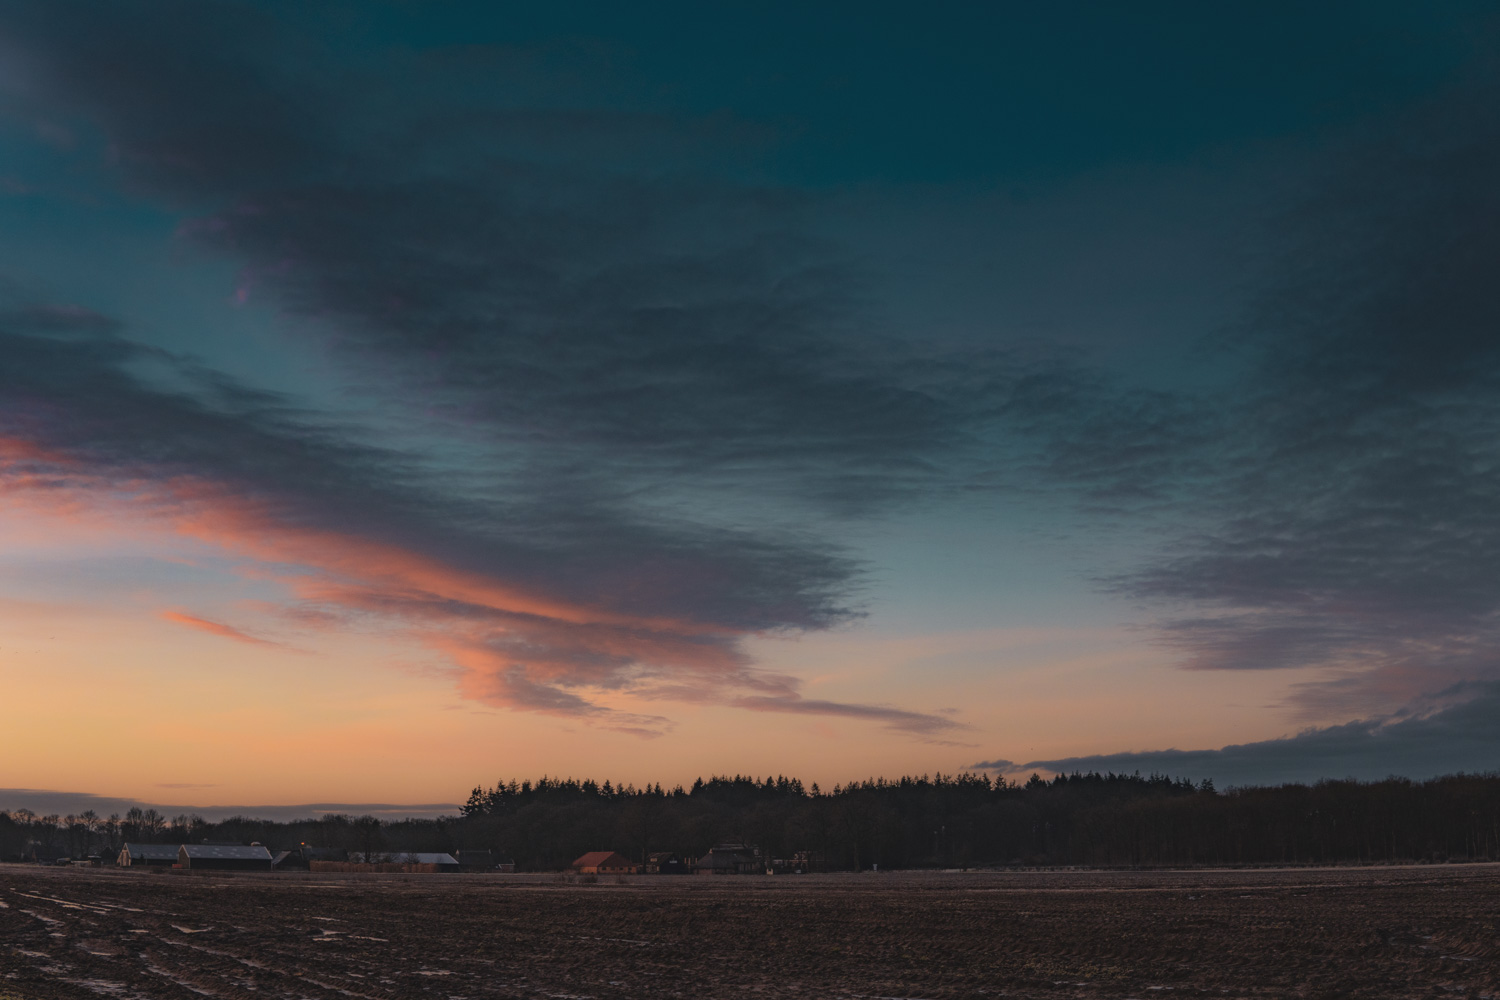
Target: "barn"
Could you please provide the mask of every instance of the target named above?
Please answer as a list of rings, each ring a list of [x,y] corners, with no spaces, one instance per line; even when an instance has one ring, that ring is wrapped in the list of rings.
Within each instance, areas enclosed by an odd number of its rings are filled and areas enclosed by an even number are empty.
[[[117,864],[121,866],[171,866],[179,861],[179,845],[131,843],[126,842],[117,858]]]
[[[271,871],[272,857],[267,848],[258,844],[249,846],[233,845],[199,844],[195,845],[183,845],[178,849],[177,863],[181,868],[199,869]]]
[[[608,851],[588,852],[574,861],[569,868],[581,874],[630,874],[636,872],[637,867],[626,858],[616,852]]]

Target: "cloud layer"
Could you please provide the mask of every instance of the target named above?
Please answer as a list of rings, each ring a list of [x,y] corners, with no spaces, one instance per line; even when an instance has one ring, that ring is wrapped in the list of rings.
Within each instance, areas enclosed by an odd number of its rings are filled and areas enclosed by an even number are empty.
[[[1273,278],[1230,330],[1204,336],[1194,377],[1148,379],[998,333],[955,343],[882,323],[879,280],[818,224],[824,193],[776,182],[755,157],[781,137],[735,115],[671,116],[584,100],[545,58],[495,44],[434,51],[347,46],[310,16],[239,4],[52,1],[12,3],[0,17],[0,112],[119,198],[173,215],[180,252],[232,265],[226,300],[266,309],[339,375],[339,399],[295,396],[153,345],[152,331],[85,308],[86,295],[6,291],[0,310],[0,485],[15,502],[105,510],[207,540],[255,564],[284,587],[286,619],[340,629],[371,622],[415,636],[451,663],[468,698],[656,736],[672,722],[638,703],[694,703],[862,720],[923,740],[949,741],[961,724],[921,708],[806,698],[795,679],[758,668],[743,652],[748,637],[837,627],[859,618],[864,566],[832,528],[885,510],[990,511],[1043,503],[1122,530],[1147,555],[1101,584],[1137,605],[1166,652],[1194,670],[1297,670],[1292,699],[1309,718],[1370,718],[1332,732],[1372,759],[1441,715],[1390,721],[1429,691],[1456,691],[1480,704],[1499,673],[1500,305],[1499,125],[1494,79],[1483,75],[1303,159],[1303,197],[1260,245]],[[276,641],[193,608],[165,608],[170,621],[244,643]]]
[[[1346,778],[1377,780],[1393,775],[1421,778],[1464,772],[1478,773],[1500,771],[1500,733],[1494,723],[1500,711],[1500,686],[1487,684],[1449,690],[1424,712],[1362,719],[1334,726],[1309,729],[1294,736],[1205,750],[1161,750],[1118,753],[1016,763],[1006,760],[978,761],[973,768],[1013,773],[1034,769],[1063,773],[1075,772],[1160,773],[1197,779],[1211,778],[1220,786],[1269,785]]]
[[[121,183],[188,213],[178,240],[239,262],[238,301],[269,301],[360,382],[371,406],[423,446],[368,445],[368,429],[335,423],[307,403],[245,385],[143,343],[116,321],[79,308],[18,299],[0,320],[7,486],[165,523],[273,568],[305,623],[374,619],[417,635],[462,670],[461,691],[486,703],[588,719],[645,736],[664,731],[665,718],[608,709],[597,696],[614,693],[870,719],[925,736],[957,725],[917,711],[801,699],[794,679],[757,670],[739,649],[745,636],[833,626],[853,618],[858,562],[804,529],[758,512],[785,504],[848,510],[896,493],[964,435],[963,400],[940,390],[957,372],[862,334],[848,274],[795,228],[795,196],[681,173],[628,175],[594,165],[578,148],[641,138],[660,126],[633,118],[536,120],[491,107],[464,113],[387,92],[388,104],[306,72],[296,37],[244,7],[71,4],[16,8],[3,29],[25,81],[9,98],[21,113],[96,132]],[[179,608],[171,620],[244,641],[245,633]],[[449,99],[464,80],[433,84]]]
[[[1500,477],[1500,306],[1492,292],[1500,272],[1500,204],[1491,181],[1500,165],[1500,125],[1487,81],[1422,108],[1378,134],[1359,138],[1327,167],[1316,194],[1286,220],[1285,265],[1242,334],[1252,367],[1221,442],[1222,471],[1200,502],[1211,518],[1201,536],[1184,538],[1167,558],[1119,582],[1125,591],[1185,609],[1163,623],[1163,640],[1196,669],[1338,668],[1339,679],[1302,687],[1299,699],[1314,713],[1386,710],[1403,698],[1500,673],[1500,592],[1490,568],[1500,553]]]

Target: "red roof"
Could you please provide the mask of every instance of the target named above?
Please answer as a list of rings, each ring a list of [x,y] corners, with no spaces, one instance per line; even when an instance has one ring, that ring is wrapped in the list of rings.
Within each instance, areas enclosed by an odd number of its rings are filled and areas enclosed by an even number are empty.
[[[571,867],[577,868],[592,867],[631,867],[631,862],[616,852],[608,851],[587,852],[572,863]]]

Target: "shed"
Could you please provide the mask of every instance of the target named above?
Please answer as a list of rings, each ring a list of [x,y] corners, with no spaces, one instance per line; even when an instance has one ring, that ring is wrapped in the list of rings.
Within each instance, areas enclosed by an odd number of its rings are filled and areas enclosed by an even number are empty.
[[[245,845],[189,844],[179,847],[177,862],[180,867],[194,869],[249,870],[270,871],[273,859],[268,849],[260,845]]]
[[[126,842],[117,858],[117,864],[121,866],[171,866],[179,861],[179,844],[147,844]]]
[[[608,851],[597,851],[587,853],[574,861],[569,867],[580,874],[632,874],[638,868],[626,858],[616,852]]]
[[[648,855],[644,871],[649,874],[688,874],[691,870],[690,866],[686,864],[674,852],[655,852]]]

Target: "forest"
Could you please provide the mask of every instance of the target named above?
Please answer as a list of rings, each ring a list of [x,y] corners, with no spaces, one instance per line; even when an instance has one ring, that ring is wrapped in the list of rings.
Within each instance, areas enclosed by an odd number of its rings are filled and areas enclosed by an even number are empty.
[[[151,809],[133,809],[124,815],[38,816],[24,809],[0,813],[0,858],[7,860],[101,857],[109,861],[125,842],[261,843],[275,850],[305,844],[369,852],[491,850],[523,871],[559,871],[588,850],[615,850],[638,862],[656,851],[694,859],[719,842],[756,845],[768,859],[803,855],[825,870],[1076,865],[1126,867],[1366,863],[1500,859],[1500,774],[1459,774],[1424,780],[1340,781],[1226,789],[1161,775],[1078,773],[1011,782],[966,774],[859,780],[827,790],[792,779],[717,776],[672,788],[544,777],[477,787],[456,816],[385,821],[370,816],[330,815],[285,823],[238,816],[213,823],[192,815],[166,817]]]

